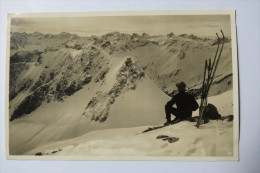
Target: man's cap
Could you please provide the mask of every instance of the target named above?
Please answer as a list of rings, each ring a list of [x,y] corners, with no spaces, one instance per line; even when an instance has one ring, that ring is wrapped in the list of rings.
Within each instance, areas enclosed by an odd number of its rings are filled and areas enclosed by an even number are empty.
[[[180,90],[185,90],[186,86],[187,85],[183,82],[180,82],[176,84],[177,88]]]

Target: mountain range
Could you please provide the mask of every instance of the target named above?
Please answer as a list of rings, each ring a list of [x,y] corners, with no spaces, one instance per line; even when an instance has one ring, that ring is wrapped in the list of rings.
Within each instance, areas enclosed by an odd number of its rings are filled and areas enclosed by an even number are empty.
[[[31,34],[25,33],[11,33],[10,42],[10,70],[9,93],[9,106],[10,154],[18,155],[24,154],[38,147],[87,135],[91,132],[103,132],[108,129],[115,129],[130,128],[161,124],[165,121],[164,106],[171,96],[176,93],[176,83],[182,81],[186,82],[188,91],[199,99],[201,85],[203,80],[204,60],[214,57],[217,46],[217,40],[184,34],[176,36],[173,32],[166,35],[151,36],[145,33],[141,35],[116,32],[109,33],[101,36],[81,37],[77,35],[68,33],[62,33],[55,35],[36,32]],[[232,55],[230,38],[225,38],[225,46],[222,55],[209,96],[221,96],[232,90]],[[226,111],[222,109],[225,115],[232,114],[232,110]],[[232,106],[231,100],[227,105]]]

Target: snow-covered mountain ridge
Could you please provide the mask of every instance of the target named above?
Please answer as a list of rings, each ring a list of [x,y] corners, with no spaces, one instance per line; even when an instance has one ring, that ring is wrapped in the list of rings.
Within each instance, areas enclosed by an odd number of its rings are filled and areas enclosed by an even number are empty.
[[[102,36],[81,37],[74,34],[64,33],[55,35],[49,34],[42,34],[37,32],[32,34],[22,33],[11,33],[10,68],[9,116],[10,120],[10,148],[11,154],[21,154],[40,146],[81,136],[96,130],[123,128],[130,128],[138,126],[158,125],[165,121],[164,108],[165,103],[170,99],[169,95],[176,90],[175,83],[183,80],[187,85],[188,89],[196,95],[201,85],[205,59],[213,58],[216,48],[216,41],[208,38],[202,38],[192,35],[185,35],[176,36],[172,33],[165,36],[151,36],[147,34],[125,34],[117,32],[109,33]],[[226,43],[212,89],[210,95],[219,95],[232,89],[232,68],[230,39],[225,39]]]

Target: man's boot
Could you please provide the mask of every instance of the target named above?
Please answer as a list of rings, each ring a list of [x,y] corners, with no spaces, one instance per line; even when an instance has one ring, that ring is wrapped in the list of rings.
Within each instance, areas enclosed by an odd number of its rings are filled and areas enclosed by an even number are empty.
[[[167,126],[171,124],[171,120],[169,119],[166,120],[168,121],[164,123],[164,126]]]

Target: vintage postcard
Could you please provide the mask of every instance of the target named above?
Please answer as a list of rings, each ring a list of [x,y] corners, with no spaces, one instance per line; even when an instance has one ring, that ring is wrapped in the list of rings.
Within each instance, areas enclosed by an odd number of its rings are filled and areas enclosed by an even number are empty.
[[[133,11],[109,12],[53,13],[30,13],[8,14],[7,39],[6,104],[6,155],[8,159],[69,160],[162,160],[185,161],[203,161],[238,160],[239,126],[239,103],[235,10],[187,10],[185,11]]]

